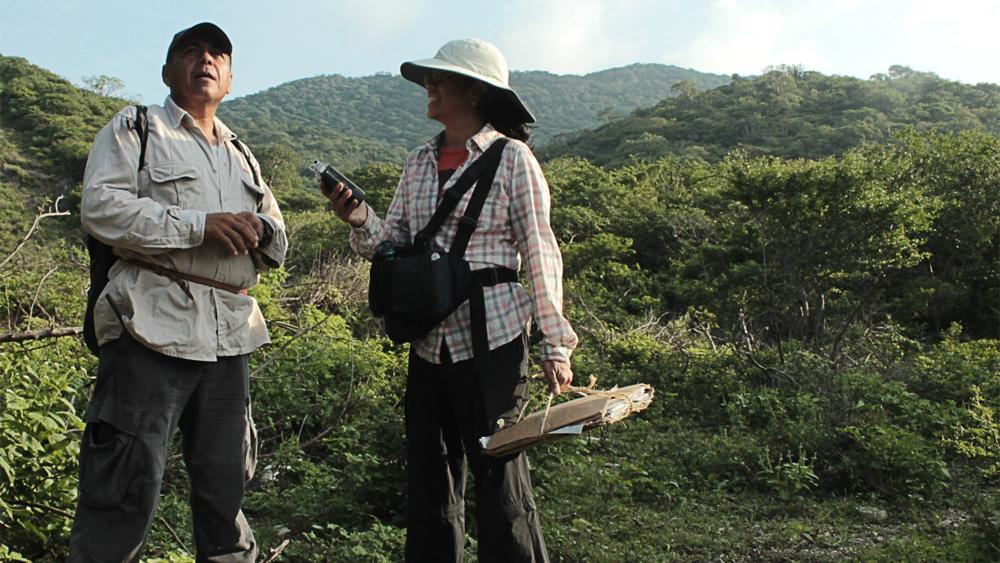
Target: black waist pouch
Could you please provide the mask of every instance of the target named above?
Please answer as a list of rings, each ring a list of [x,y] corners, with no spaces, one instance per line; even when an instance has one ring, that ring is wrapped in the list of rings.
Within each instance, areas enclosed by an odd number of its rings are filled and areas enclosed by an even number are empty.
[[[474,277],[464,254],[492,185],[507,139],[501,138],[493,142],[483,155],[470,165],[454,185],[444,192],[442,200],[429,222],[415,237],[411,244],[401,245],[388,241],[382,243],[373,257],[369,289],[369,306],[375,317],[384,317],[387,335],[397,344],[422,338],[469,298],[474,284],[481,297],[483,285],[516,280],[516,272],[509,271],[499,277],[492,270],[487,280],[483,271],[478,271]],[[431,239],[473,184],[477,185],[460,221],[450,249],[446,252],[432,248]]]
[[[423,337],[461,305],[468,297],[472,278],[468,262],[447,253],[418,249],[413,246],[398,247],[383,245],[373,259],[369,289],[369,306],[375,316],[384,317],[388,336],[396,343],[409,342]]]

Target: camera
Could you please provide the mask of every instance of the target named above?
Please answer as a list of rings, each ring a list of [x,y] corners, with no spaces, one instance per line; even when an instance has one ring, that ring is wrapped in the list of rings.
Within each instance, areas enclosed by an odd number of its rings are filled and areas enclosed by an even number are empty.
[[[328,185],[331,190],[339,183],[343,183],[345,189],[350,189],[352,193],[350,200],[356,200],[359,204],[364,202],[365,195],[364,191],[331,165],[325,162],[316,159],[308,168],[318,175],[324,183]]]

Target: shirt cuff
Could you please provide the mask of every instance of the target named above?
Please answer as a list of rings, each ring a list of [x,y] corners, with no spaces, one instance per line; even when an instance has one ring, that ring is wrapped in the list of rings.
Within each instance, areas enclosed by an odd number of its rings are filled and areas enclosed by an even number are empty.
[[[264,214],[259,213],[255,215],[261,220],[264,225],[264,234],[259,245],[261,247],[265,247],[269,245],[273,242],[275,232],[277,231],[276,226],[272,218]]]
[[[367,207],[366,218],[364,222],[361,226],[355,227],[351,225],[352,230],[368,235],[370,233],[375,223],[375,214],[373,209],[365,201],[364,205]]]
[[[276,248],[273,244],[278,237],[278,231],[276,223],[272,217],[262,214],[256,214],[260,218],[265,225],[265,235],[267,234],[267,230],[270,229],[270,239],[261,242],[254,252],[263,262],[268,268],[276,268],[280,266],[284,258],[284,252],[280,245]]]
[[[569,362],[573,350],[564,346],[555,346],[542,342],[540,346],[542,361],[551,360]]]
[[[194,210],[179,210],[177,216],[182,223],[189,226],[189,244],[193,247],[200,246],[204,241],[206,216],[206,212]]]

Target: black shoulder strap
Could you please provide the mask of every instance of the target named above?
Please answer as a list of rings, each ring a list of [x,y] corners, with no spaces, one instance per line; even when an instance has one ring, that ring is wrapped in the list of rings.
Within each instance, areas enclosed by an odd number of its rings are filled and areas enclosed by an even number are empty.
[[[144,166],[145,160],[146,149],[148,138],[148,129],[147,106],[143,105],[136,105],[136,118],[133,123],[133,126],[140,138],[140,150],[137,170],[141,170]]]
[[[507,142],[507,138],[500,138],[495,141],[481,159],[490,158],[484,165],[481,176],[478,182],[464,214],[460,221],[456,235],[449,250],[449,254],[458,257],[464,256],[465,251],[473,233],[478,225],[478,219],[490,191],[501,160],[503,149]]]
[[[445,191],[441,202],[429,222],[414,238],[414,244],[418,246],[426,244],[438,230],[446,218],[450,216],[465,193],[484,173],[489,177],[487,182],[479,182],[460,225],[456,240],[463,236],[463,230],[468,230],[459,255],[463,254],[469,238],[474,230],[500,161],[503,149],[507,142],[506,138],[501,137],[492,144],[481,157],[470,165],[452,187]],[[479,192],[482,192],[477,209],[473,209]],[[452,249],[456,248],[453,242]]]
[[[248,147],[238,139],[234,138],[231,141],[247,162],[252,172],[255,183],[258,187],[262,186],[261,176],[259,171],[255,165],[254,161],[251,159]]]

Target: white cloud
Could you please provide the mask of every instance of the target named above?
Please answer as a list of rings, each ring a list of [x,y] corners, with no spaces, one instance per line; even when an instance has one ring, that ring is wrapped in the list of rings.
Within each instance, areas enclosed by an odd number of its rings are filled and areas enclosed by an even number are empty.
[[[847,74],[862,77],[885,71],[891,64],[904,64],[919,70],[933,71],[945,77],[967,81],[1000,81],[995,57],[1000,51],[1000,37],[994,29],[1000,18],[1000,3],[993,0],[953,0],[947,3],[930,0],[712,0],[707,23],[686,46],[664,56],[662,61],[714,72],[755,74],[772,64],[803,64],[806,68],[830,74]]]
[[[852,13],[860,5],[860,0],[844,0],[837,2],[818,0],[807,0],[799,2],[778,2],[770,0],[712,0],[708,23],[688,45],[676,52],[668,54],[668,58],[700,70],[725,73],[756,74],[769,65],[786,64],[800,64],[817,69],[828,66],[834,53],[822,41],[822,36],[833,23]]]
[[[628,39],[614,34],[614,15],[610,7],[614,5],[614,12],[633,10],[636,2],[631,1],[609,2],[605,0],[517,0],[504,6],[505,28],[500,37],[500,46],[512,68],[521,70],[542,69],[557,73],[583,73],[617,64],[618,53],[629,48]]]
[[[331,37],[336,38],[336,28],[344,29],[344,25],[356,25],[360,34],[373,39],[390,37],[394,34],[411,26],[420,19],[426,17],[431,8],[425,0],[380,1],[362,0],[342,0],[334,5],[341,11],[353,22],[346,24],[332,26]]]
[[[912,5],[900,7],[898,25],[893,26],[895,42],[904,44],[911,56],[909,65],[920,70],[934,71],[946,78],[971,82],[989,82],[1000,83],[1000,36],[997,32],[997,25],[1000,20],[1000,3],[995,0],[954,0],[946,3],[929,0],[915,0]]]

